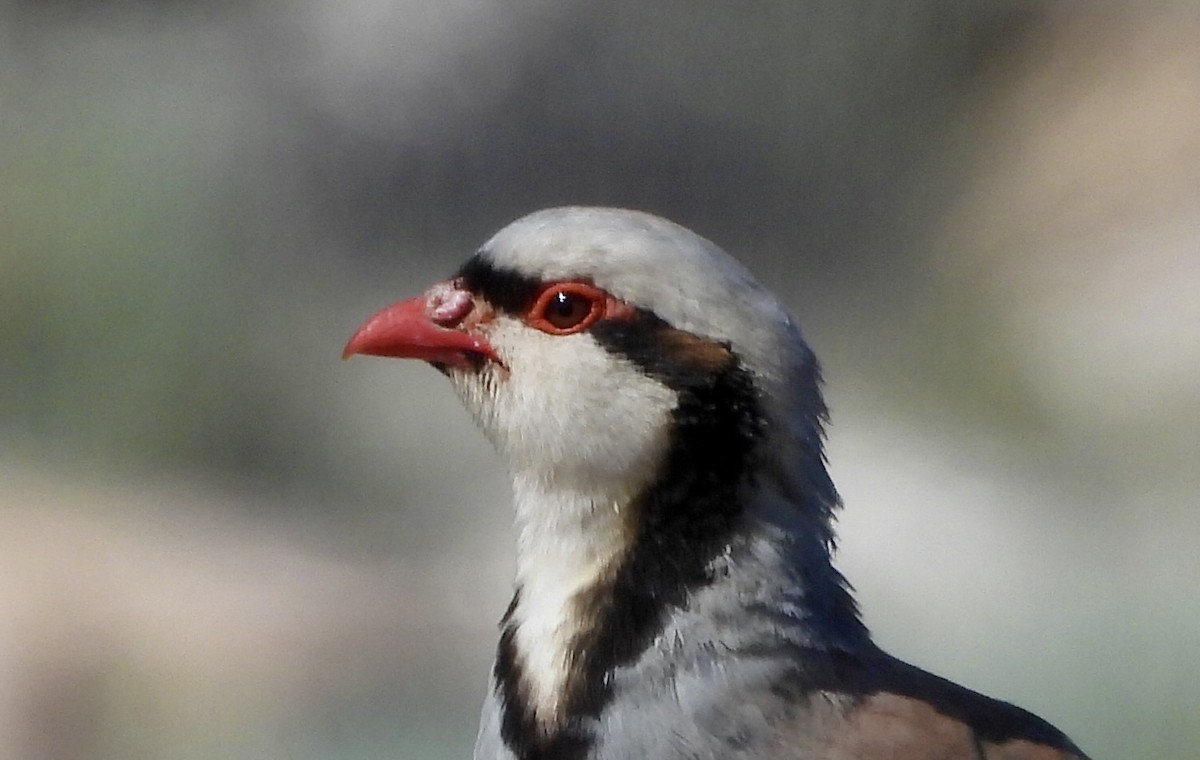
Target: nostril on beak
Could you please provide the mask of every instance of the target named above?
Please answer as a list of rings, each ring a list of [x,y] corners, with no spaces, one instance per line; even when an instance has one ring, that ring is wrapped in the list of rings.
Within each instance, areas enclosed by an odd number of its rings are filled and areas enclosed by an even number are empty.
[[[431,321],[440,326],[449,328],[458,324],[470,313],[473,307],[473,300],[469,292],[457,287],[457,282],[441,282],[427,290],[426,305],[426,312]]]

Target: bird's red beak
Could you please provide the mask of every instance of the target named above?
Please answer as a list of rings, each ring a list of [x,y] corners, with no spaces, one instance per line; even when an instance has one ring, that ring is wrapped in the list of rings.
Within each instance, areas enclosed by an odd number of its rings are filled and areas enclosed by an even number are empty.
[[[471,332],[470,328],[479,322],[473,296],[461,288],[456,281],[437,283],[420,296],[388,306],[368,318],[351,337],[343,351],[343,359],[357,354],[418,359],[434,363],[466,368],[474,366],[478,356],[500,363],[499,358],[487,340]]]

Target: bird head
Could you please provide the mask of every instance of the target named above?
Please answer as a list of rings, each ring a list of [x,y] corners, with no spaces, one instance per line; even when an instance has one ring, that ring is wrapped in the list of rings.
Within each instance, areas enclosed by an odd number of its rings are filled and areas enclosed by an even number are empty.
[[[350,339],[344,353],[424,359],[445,373],[513,472],[518,540],[516,590],[503,622],[476,757],[693,756],[760,755],[758,747],[795,748],[796,731],[846,731],[827,746],[895,749],[910,736],[936,736],[936,748],[949,752],[946,736],[962,737],[965,758],[989,747],[1036,747],[1025,736],[1080,754],[1060,733],[1007,704],[998,704],[891,659],[873,646],[842,576],[831,566],[831,511],[839,504],[822,456],[823,405],[817,364],[788,311],[740,265],[711,242],[669,221],[639,212],[599,208],[560,208],[536,212],[503,228],[449,279],[373,315]],[[1001,746],[961,723],[960,716],[979,717],[980,725],[1014,740]],[[874,717],[886,713],[885,730],[903,738],[876,741]],[[843,725],[837,711],[859,709]]]
[[[371,316],[348,342],[344,355],[363,354],[424,359],[445,373],[517,479],[552,485],[563,482],[616,504],[656,477],[684,427],[715,408],[729,412],[708,436],[729,435],[730,450],[753,451],[759,481],[779,473],[783,490],[809,491],[821,522],[837,501],[821,461],[821,423],[824,413],[817,366],[791,315],[744,267],[706,239],[670,221],[641,212],[603,208],[568,207],[537,211],[504,227],[461,267],[454,277]],[[722,462],[698,462],[697,467],[721,470]],[[797,473],[809,483],[787,483]],[[734,439],[748,440],[740,450]]]

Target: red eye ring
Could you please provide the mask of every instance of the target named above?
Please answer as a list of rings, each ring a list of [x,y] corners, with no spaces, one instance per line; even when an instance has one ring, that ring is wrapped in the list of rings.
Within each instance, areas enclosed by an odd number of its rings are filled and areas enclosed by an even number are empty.
[[[593,286],[576,282],[560,282],[548,286],[541,291],[525,319],[530,326],[552,335],[567,335],[583,331],[592,325],[605,313],[606,305],[611,298],[607,293]]]

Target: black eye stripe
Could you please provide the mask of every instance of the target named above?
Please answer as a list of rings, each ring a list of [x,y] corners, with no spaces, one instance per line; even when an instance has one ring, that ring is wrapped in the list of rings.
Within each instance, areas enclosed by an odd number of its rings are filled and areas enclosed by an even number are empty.
[[[455,276],[461,278],[467,289],[479,295],[498,309],[515,314],[525,311],[534,301],[541,289],[541,283],[537,280],[514,271],[494,266],[478,253],[463,264]]]

